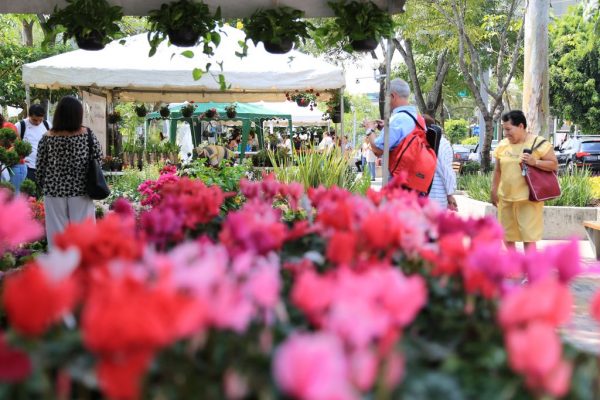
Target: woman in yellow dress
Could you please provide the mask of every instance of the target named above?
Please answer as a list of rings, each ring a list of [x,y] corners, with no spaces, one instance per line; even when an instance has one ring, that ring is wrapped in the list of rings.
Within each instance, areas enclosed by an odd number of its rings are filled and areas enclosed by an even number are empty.
[[[515,242],[523,242],[525,247],[535,247],[535,243],[542,239],[543,227],[543,210],[544,202],[529,201],[529,189],[524,177],[520,163],[547,171],[556,171],[558,167],[557,159],[551,144],[543,138],[527,132],[527,122],[524,113],[518,109],[503,114],[502,123],[505,138],[500,142],[493,155],[496,160],[493,176],[491,198],[493,203],[498,209],[498,218],[505,231],[505,243],[507,247],[514,247]],[[530,154],[523,151],[531,150]]]

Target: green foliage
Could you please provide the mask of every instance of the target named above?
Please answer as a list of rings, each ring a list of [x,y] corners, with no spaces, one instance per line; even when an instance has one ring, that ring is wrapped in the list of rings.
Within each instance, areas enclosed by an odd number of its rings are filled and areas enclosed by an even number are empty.
[[[351,42],[357,40],[374,39],[378,41],[382,37],[386,38],[392,36],[394,31],[394,23],[389,13],[380,9],[376,4],[371,1],[364,2],[355,0],[348,1],[343,0],[327,2],[335,14],[335,20],[327,20],[316,31],[315,39],[317,46],[323,49],[329,47],[340,47],[349,52],[353,52]]]
[[[181,175],[196,179],[202,180],[206,185],[210,186],[217,185],[226,193],[236,194],[227,198],[222,206],[222,211],[226,212],[230,210],[237,209],[241,206],[242,202],[239,187],[239,183],[241,179],[246,177],[249,167],[247,163],[241,165],[229,166],[227,160],[223,160],[220,166],[216,168],[206,165],[206,159],[199,158],[194,160],[181,171]]]
[[[110,186],[111,193],[105,201],[110,204],[115,200],[121,197],[133,202],[140,202],[140,195],[138,191],[139,185],[148,180],[154,180],[158,179],[161,166],[162,165],[145,163],[141,171],[136,168],[125,168],[122,175],[112,176],[107,179]]]
[[[306,188],[323,186],[326,187],[337,186],[348,190],[355,193],[360,193],[364,194],[370,186],[370,176],[364,173],[360,179],[350,166],[353,158],[352,154],[348,152],[343,153],[338,149],[320,152],[310,147],[308,151],[299,152],[293,151],[292,159],[286,162],[282,162],[276,158],[275,153],[270,152],[270,157],[274,170],[275,175],[278,180],[286,183],[295,182],[299,182]]]
[[[461,168],[461,174],[466,175],[473,174],[477,174],[481,170],[481,166],[479,162],[473,161],[469,161],[465,163],[464,163]]]
[[[545,205],[552,206],[585,207],[594,205],[594,196],[592,192],[592,188],[589,171],[585,170],[579,170],[572,174],[567,174],[559,176],[562,194],[559,198],[546,202]],[[461,174],[458,178],[458,188],[467,192],[470,197],[476,200],[490,202],[491,184],[491,173],[487,174],[475,174],[467,175]]]
[[[14,187],[10,182],[4,181],[0,181],[0,190],[4,189],[8,190],[13,193],[15,192],[15,188]]]
[[[22,79],[22,68],[24,64],[40,60],[70,50],[70,47],[59,45],[46,49],[42,49],[38,47],[28,47],[3,41],[0,45],[0,106],[11,106],[26,109],[25,99],[26,97],[25,90],[25,86]],[[32,103],[38,101],[48,98],[49,90],[36,89],[32,88],[31,93]],[[52,96],[58,98],[64,95],[73,94],[74,90],[61,90],[52,92]]]
[[[551,46],[550,53],[550,101],[553,114],[580,125],[584,132],[597,133],[600,116],[600,65],[597,61],[600,57],[600,43],[594,30],[598,20],[597,14],[591,18],[585,18],[583,14],[583,7],[580,6],[572,9],[570,13],[554,22],[549,28]]]
[[[66,42],[68,38],[72,37],[79,38],[85,38],[90,36],[95,33],[99,34],[102,38],[102,42],[105,44],[120,36],[120,26],[116,23],[123,17],[122,8],[119,6],[114,6],[110,4],[105,0],[66,0],[67,4],[65,8],[60,9],[56,5],[51,16],[47,22],[47,27],[57,33],[61,31],[60,26],[64,32],[63,40]]]
[[[477,145],[479,142],[479,137],[477,136],[473,136],[462,140],[461,141],[460,143],[464,145]]]
[[[18,157],[24,158],[31,154],[32,149],[32,145],[28,142],[22,141],[23,140],[19,140],[15,142],[14,147],[14,151],[20,156]]]
[[[341,104],[339,91],[334,91],[330,99],[326,103],[326,111],[324,114],[324,118],[327,119],[327,118],[331,119],[334,113],[341,113]],[[350,113],[352,104],[349,95],[344,95],[343,97],[344,113]]]
[[[445,133],[451,143],[455,144],[460,142],[465,139],[468,133],[469,125],[468,121],[462,119],[458,119],[454,120],[450,119],[445,121],[444,126]]]
[[[168,38],[169,32],[184,30],[191,32],[199,37],[199,41],[203,43],[203,52],[208,55],[214,54],[211,44],[217,47],[220,43],[221,38],[215,27],[222,26],[221,13],[219,6],[214,15],[211,14],[208,6],[201,1],[180,0],[169,3],[163,3],[159,9],[150,11],[148,19],[150,26],[150,30],[148,33],[148,40],[150,44],[150,49],[149,56],[153,56],[161,42]]]
[[[243,29],[246,34],[246,41],[251,40],[256,46],[258,42],[280,44],[283,42],[292,42],[297,46],[306,39],[310,37],[308,31],[313,28],[312,24],[302,19],[304,15],[303,11],[287,7],[279,7],[274,9],[258,10],[249,17],[243,19]]]
[[[40,197],[38,188],[35,182],[29,179],[25,179],[22,183],[20,188],[20,192],[32,197]]]

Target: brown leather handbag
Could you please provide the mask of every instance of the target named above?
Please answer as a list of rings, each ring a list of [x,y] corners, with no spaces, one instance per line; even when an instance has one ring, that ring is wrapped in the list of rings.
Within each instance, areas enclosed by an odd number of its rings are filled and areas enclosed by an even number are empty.
[[[530,165],[522,165],[525,179],[529,188],[529,201],[547,201],[561,196],[561,189],[556,171],[545,171]],[[538,138],[536,138],[532,146],[532,152],[542,145],[547,140],[543,139],[536,147],[536,142]]]

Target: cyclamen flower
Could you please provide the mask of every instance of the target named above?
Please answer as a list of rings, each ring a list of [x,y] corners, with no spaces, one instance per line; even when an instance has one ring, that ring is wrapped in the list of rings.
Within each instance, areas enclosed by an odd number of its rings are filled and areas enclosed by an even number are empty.
[[[4,285],[3,302],[11,326],[24,335],[35,337],[42,334],[54,323],[67,313],[71,311],[77,301],[78,289],[76,282],[72,275],[61,277],[55,280],[42,269],[39,264],[34,262],[25,266],[23,270],[8,276]]]
[[[0,254],[3,254],[7,249],[12,248],[20,244],[28,242],[38,238],[43,234],[43,229],[41,225],[33,219],[33,214],[28,203],[24,198],[17,196],[11,199],[8,190],[0,189],[0,227]]]
[[[357,394],[352,390],[350,382],[350,374],[347,360],[341,343],[334,335],[322,334],[297,334],[290,337],[276,350],[273,363],[273,373],[277,384],[283,393],[300,400],[314,400],[318,399],[337,400],[358,399]]]
[[[157,181],[152,180],[144,181],[138,188],[138,192],[142,195],[141,204],[144,206],[151,205],[151,206],[155,205],[159,203],[161,199],[160,191],[163,186],[169,183],[174,183],[179,181],[179,177],[173,174],[161,174]]]
[[[17,383],[23,381],[31,374],[32,368],[32,364],[26,352],[10,347],[6,341],[4,334],[0,332],[0,382],[9,383]]]

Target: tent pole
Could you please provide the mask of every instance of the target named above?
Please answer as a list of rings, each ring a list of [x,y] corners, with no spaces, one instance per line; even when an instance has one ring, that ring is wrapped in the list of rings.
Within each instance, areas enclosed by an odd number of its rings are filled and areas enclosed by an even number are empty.
[[[31,100],[30,87],[29,85],[25,85],[26,101],[27,108],[28,109],[24,110],[26,117],[28,114],[28,110],[31,104]]]
[[[384,186],[388,183],[389,167],[389,149],[390,151],[389,135],[390,101],[390,81],[391,69],[392,47],[393,49],[392,39],[388,37],[387,44],[386,58],[385,93],[385,98],[384,117],[385,121],[384,128],[384,143],[382,167],[382,186]],[[391,4],[391,0],[388,0],[388,10]]]
[[[344,122],[344,100],[343,102],[344,96],[344,88],[340,88],[339,92],[340,104],[340,129],[341,133],[338,133],[339,141],[340,144],[342,148],[342,154],[345,153],[345,146],[342,145],[343,141],[343,137],[345,136],[344,127],[345,129]]]

